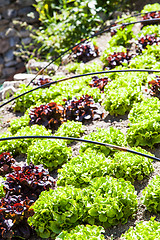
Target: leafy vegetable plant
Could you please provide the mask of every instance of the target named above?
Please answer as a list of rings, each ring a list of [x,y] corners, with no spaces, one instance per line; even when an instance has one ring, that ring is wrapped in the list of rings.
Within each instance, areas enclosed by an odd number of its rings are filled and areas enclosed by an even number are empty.
[[[26,110],[27,109],[34,105],[39,104],[45,103],[49,102],[54,99],[58,96],[60,95],[60,93],[56,87],[57,86],[52,86],[49,88],[41,88],[35,91],[25,95],[23,97],[19,98],[16,99],[15,104],[14,111],[16,111],[25,112]],[[23,84],[20,89],[16,92],[15,97],[23,93],[32,89],[34,88],[31,85],[27,87]]]
[[[159,41],[160,43],[160,39],[155,33],[153,34],[148,34],[139,38],[138,39],[136,44],[137,52],[140,52],[141,54],[142,50],[146,49],[149,45],[158,45]]]
[[[144,13],[152,11],[158,11],[160,8],[160,4],[159,3],[156,3],[152,4],[146,4],[142,10],[141,13]]]
[[[26,197],[29,199],[34,201],[38,199],[40,193],[45,190],[49,190],[49,188],[54,188],[55,186],[55,180],[50,176],[49,175],[48,171],[41,166],[34,166],[32,162],[28,165],[29,166],[25,165],[23,167],[17,166],[12,166],[13,172],[6,175],[6,180],[4,183],[4,190],[7,196],[16,195],[21,195],[21,199],[26,199]]]
[[[135,56],[134,54],[130,54],[128,49],[123,48],[125,47],[120,46],[118,47],[109,47],[109,51],[108,49],[104,51],[104,52],[101,58],[101,61],[104,62],[105,66],[109,68],[110,69],[112,69],[116,67],[117,66],[124,65],[124,66],[128,65],[131,59]]]
[[[36,107],[30,110],[29,114],[30,118],[30,122],[29,122],[31,125],[34,124],[42,125],[46,127],[47,129],[51,129],[53,130],[58,129],[58,127],[62,124],[63,120],[64,109],[63,106],[54,102],[51,102],[44,105],[40,105],[39,107]]]
[[[142,195],[143,193],[142,201],[143,203],[146,207],[148,211],[155,213],[160,212],[160,200],[159,202],[160,196],[160,176],[156,175],[149,183],[145,189],[143,190]]]
[[[11,156],[11,154],[7,152],[2,152],[4,153],[0,154],[0,175],[3,176],[4,176],[8,173],[12,172],[12,165],[13,167],[15,163],[15,159]]]
[[[82,222],[82,219],[85,211],[84,206],[82,202],[82,191],[70,186],[65,188],[63,187],[56,188],[53,192],[52,188],[51,190],[42,192],[39,198],[32,207],[35,213],[32,218],[28,219],[30,225],[35,228],[38,235],[43,238],[47,238],[49,237],[53,238],[57,235],[63,230],[68,229],[74,226],[78,223]]]
[[[94,150],[89,149],[77,156],[71,159],[70,161],[63,165],[61,169],[58,169],[58,178],[57,185],[64,186],[71,185],[78,188],[82,188],[86,187],[91,184],[91,180],[95,177],[99,177],[104,176],[107,172],[110,161],[110,160],[106,159],[105,155],[102,153],[98,153]]]
[[[105,88],[104,92],[106,97],[105,98],[103,102],[105,109],[107,112],[108,110],[111,115],[123,115],[132,108],[133,104],[136,102],[142,101],[143,97],[142,98],[141,87],[139,86],[134,86],[135,84],[131,82],[126,83],[125,79],[118,79],[109,83]]]
[[[99,56],[99,51],[97,46],[95,45],[90,41],[84,41],[86,42],[82,43],[79,45],[73,48],[72,52],[73,58],[79,62],[81,62],[81,61],[85,63],[86,62],[98,56]]]
[[[14,156],[20,154],[26,154],[27,152],[28,147],[35,141],[37,141],[34,139],[20,139],[16,140],[4,141],[0,142],[0,153],[7,151],[11,152]],[[34,125],[33,126],[29,126],[21,128],[15,135],[13,135],[10,133],[6,133],[0,136],[3,137],[20,136],[37,135],[51,135],[51,131],[47,130],[46,129],[44,126]]]
[[[94,178],[91,183],[91,186],[86,189],[88,191],[89,189],[91,193],[90,195],[90,199],[91,205],[88,209],[88,215],[86,216],[86,220],[89,224],[93,224],[100,225],[104,226],[105,228],[116,225],[120,222],[124,225],[127,221],[129,216],[133,215],[135,212],[137,208],[137,198],[136,193],[133,186],[130,182],[126,181],[123,179],[116,179],[112,177],[106,176],[107,177]]]
[[[159,136],[160,130],[159,126],[160,112],[160,101],[156,98],[148,98],[141,102],[142,103],[137,103],[135,104],[130,112],[129,117],[130,122],[128,131],[127,132],[127,140],[130,146],[139,146],[137,145],[153,147],[154,144],[160,142],[160,138]]]
[[[50,78],[48,78],[40,77],[39,79],[35,79],[33,83],[33,85],[40,86],[41,86],[48,83],[52,83],[54,81]]]
[[[97,128],[97,131],[95,132],[90,133],[90,134],[85,136],[84,139],[95,141],[98,141],[104,143],[113,144],[121,146],[124,146],[126,143],[124,135],[120,130],[112,127],[110,127],[106,129],[101,128]],[[94,144],[88,143],[83,143],[80,148],[80,152],[83,152],[87,150],[85,149],[91,148],[92,150],[96,150],[97,152],[101,152],[105,154],[105,156],[107,156],[115,151],[114,149],[108,148],[107,147]]]
[[[64,120],[70,120],[78,121],[82,122],[90,120],[95,120],[103,118],[103,116],[104,114],[99,110],[100,106],[100,104],[94,102],[93,98],[91,96],[87,95],[83,95],[80,99],[74,98],[71,100],[66,101],[64,107]]]
[[[15,161],[8,152],[1,154],[1,164],[7,169],[6,173],[10,171],[11,173],[6,174],[4,178],[0,177],[0,197],[4,197],[0,201],[0,210],[1,208],[0,215],[0,238],[8,240],[12,239],[12,237],[25,239],[29,239],[33,231],[27,222],[28,217],[33,215],[33,210],[29,208],[39,196],[40,193],[45,190],[49,190],[49,188],[55,188],[55,179],[49,175],[48,170],[45,170],[42,165],[40,166],[34,166],[31,162],[28,166],[25,164],[21,165],[21,167],[15,164],[14,165]]]
[[[109,43],[111,47],[121,46],[128,47],[129,47],[130,43],[130,41],[134,36],[132,28],[133,28],[133,24],[129,25],[124,27],[123,26],[120,28],[116,30],[116,32],[109,41],[108,43]],[[135,21],[135,18],[130,18],[130,21],[127,22]]]
[[[81,239],[86,240],[90,239],[91,240],[100,239],[98,240],[103,240],[105,239],[103,234],[101,233],[104,233],[104,228],[100,226],[93,225],[93,226],[87,224],[86,226],[82,225],[79,225],[74,228],[70,231],[63,231],[57,236],[55,240],[77,240],[81,238]]]
[[[141,221],[136,224],[135,228],[131,227],[130,227],[128,231],[123,234],[121,236],[123,240],[129,240],[146,239],[156,239],[160,238],[160,231],[159,233],[160,224],[159,222],[154,220],[154,217],[150,217],[152,218],[148,221]]]
[[[116,152],[112,158],[110,157],[106,158],[103,153],[98,153],[94,150],[88,149],[83,153],[73,158],[68,162],[62,166],[62,168],[58,170],[58,178],[57,185],[64,186],[71,185],[75,187],[82,188],[86,187],[86,186],[90,185],[92,179],[96,177],[100,177],[108,175],[118,178],[124,178],[124,179],[132,182],[132,183],[136,180],[142,180],[150,174],[153,170],[152,162],[150,159],[130,153],[126,152]],[[140,148],[134,148],[132,149],[143,153],[148,153],[139,147]]]
[[[70,121],[68,120],[67,122],[63,122],[63,123],[58,129],[55,133],[54,135],[57,136],[70,137],[74,137],[78,138],[81,137],[82,133],[84,133],[84,127],[83,127],[81,122]],[[67,140],[68,143],[72,142],[71,140]]]
[[[64,67],[69,71],[67,72],[72,72],[78,74],[83,74],[91,72],[97,72],[102,70],[102,68],[101,64],[95,62],[91,63],[84,63],[86,64],[82,63],[73,62],[68,64]]]
[[[102,177],[93,179],[90,186],[82,190],[71,186],[65,187],[59,187],[53,191],[52,189],[42,192],[38,200],[34,203],[33,208],[35,213],[33,217],[29,218],[29,224],[33,226],[37,232],[39,236],[43,238],[47,238],[49,237],[53,238],[63,230],[69,229],[79,224],[88,223],[92,225],[101,225],[105,227],[105,228],[111,226],[118,224],[119,222],[123,223],[123,224],[127,222],[129,216],[133,215],[137,208],[137,199],[135,191],[133,185],[129,182],[127,182],[122,179],[118,180],[114,178],[110,177]]]
[[[1,208],[0,216],[1,222],[0,235],[1,239],[12,239],[12,237],[19,237],[23,239],[25,238],[29,238],[31,236],[32,230],[28,224],[27,221],[28,217],[33,215],[33,210],[29,208],[33,203],[33,201],[28,199],[29,198],[23,199],[21,199],[21,195],[17,196],[14,195],[7,198],[4,198],[0,199],[0,210]]]
[[[27,111],[24,115],[25,116],[19,117],[21,118],[13,119],[10,123],[10,129],[9,127],[10,132],[14,135],[16,132],[17,134],[17,131],[23,127],[25,127],[29,125],[30,117]]]
[[[139,69],[150,69],[154,68],[154,66],[156,63],[157,62],[155,56],[146,54],[141,54],[143,55],[139,55],[131,59],[130,64],[129,62],[129,66],[130,68]]]
[[[104,92],[104,88],[108,83],[109,82],[112,80],[107,77],[105,77],[99,78],[98,76],[94,76],[93,75],[92,80],[89,84],[91,87],[95,87],[100,88],[98,89],[102,92]]]
[[[3,186],[4,180],[4,178],[0,176],[0,199],[5,196],[5,193],[3,188],[4,184]]]
[[[33,143],[32,144],[28,149],[27,152],[27,163],[32,162],[36,165],[38,164],[42,164],[47,168],[50,170],[56,169],[59,165],[60,166],[70,158],[72,154],[71,148],[67,147],[67,145],[65,141],[61,140],[51,140],[45,139],[47,140],[38,140]]]
[[[147,36],[145,35],[149,34],[151,34],[149,35],[154,34],[156,34],[159,38],[160,34],[160,29],[159,25],[150,25],[143,27],[143,29],[138,33],[137,37]]]
[[[160,76],[156,76],[155,79],[149,81],[148,83],[150,87],[150,95],[154,97],[158,97],[156,98],[160,99]]]
[[[115,152],[115,153],[112,160],[110,162],[108,168],[108,173],[113,176],[117,178],[124,178],[124,179],[132,182],[132,183],[136,180],[142,181],[145,177],[148,177],[151,172],[153,172],[154,169],[152,164],[152,160],[148,158],[143,157],[138,155],[127,152],[122,152],[118,151],[120,152]],[[133,150],[147,154],[152,155],[140,147],[138,147],[138,148],[134,147]]]

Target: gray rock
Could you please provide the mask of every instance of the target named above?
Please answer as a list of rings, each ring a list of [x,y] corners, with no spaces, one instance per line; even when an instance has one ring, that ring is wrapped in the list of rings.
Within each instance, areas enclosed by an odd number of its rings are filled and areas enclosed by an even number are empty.
[[[13,60],[11,61],[10,61],[6,63],[5,62],[5,67],[11,67],[16,65],[17,63],[17,61]]]
[[[0,7],[3,7],[5,5],[9,5],[10,4],[10,0],[1,0],[0,3]]]
[[[0,22],[0,26],[3,26],[9,24],[9,20],[5,19],[2,19]]]
[[[11,87],[18,88],[20,84],[24,83],[21,81],[5,81],[3,84],[3,88]]]
[[[30,80],[34,78],[35,76],[35,74],[31,74],[21,73],[17,73],[19,74],[15,74],[13,78],[15,82],[16,81],[22,81],[30,79],[28,80]]]
[[[23,30],[19,32],[19,36],[22,38],[24,38],[29,37],[30,33],[30,32],[26,30]]]
[[[35,0],[16,0],[16,3],[23,6],[30,6],[35,3]]]
[[[33,59],[31,59],[26,66],[27,69],[30,70],[36,70],[36,71],[41,69],[45,67],[50,63],[48,62],[37,62]],[[58,68],[58,66],[52,63],[53,64],[50,64],[47,68],[48,71],[56,71]]]
[[[10,37],[15,36],[17,32],[16,30],[12,28],[8,28],[6,31],[5,36],[9,38]]]
[[[34,8],[30,6],[22,8],[18,11],[18,16],[23,17],[27,16],[27,14],[35,10],[34,9]]]
[[[2,73],[3,76],[9,76],[15,73],[15,68],[13,67],[9,67],[7,68],[3,68]]]
[[[7,39],[2,39],[0,42],[1,42],[0,47],[0,54],[2,54],[6,52],[9,48],[10,47],[9,42]]]
[[[22,43],[25,45],[27,45],[31,43],[32,39],[29,37],[25,38],[22,38]]]
[[[0,64],[0,76],[2,74],[3,64]]]
[[[0,39],[5,39],[5,33],[4,32],[0,32]]]
[[[3,57],[0,56],[0,64],[4,64],[4,60]]]
[[[16,92],[16,89],[13,87],[11,86],[9,86],[3,89],[2,90],[2,100],[11,96]]]
[[[13,50],[11,49],[9,50],[4,54],[4,58],[5,62],[8,62],[13,60],[14,58]]]
[[[20,43],[20,38],[18,37],[12,37],[9,39],[10,47],[12,47],[16,46],[16,44]]]
[[[3,12],[2,17],[3,15],[3,18],[7,19],[11,19],[16,17],[17,15],[17,11],[14,9],[7,9],[7,10]]]

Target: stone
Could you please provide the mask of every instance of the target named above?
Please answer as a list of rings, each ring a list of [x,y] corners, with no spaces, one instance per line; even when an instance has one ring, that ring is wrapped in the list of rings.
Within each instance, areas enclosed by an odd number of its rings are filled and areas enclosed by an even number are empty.
[[[0,64],[0,75],[1,75],[3,67],[3,64]]]
[[[29,6],[27,7],[21,8],[18,12],[18,16],[22,17],[26,17],[27,14],[33,11],[34,11],[34,7]]]
[[[10,0],[0,0],[0,7],[3,7],[5,5],[9,5],[10,4]]]
[[[29,37],[25,38],[22,38],[22,43],[25,45],[27,45],[31,43],[32,39]]]
[[[0,58],[0,64],[4,64],[4,59],[1,55]]]
[[[6,39],[2,39],[1,41],[0,39],[1,44],[0,45],[0,54],[2,54],[6,52],[9,48],[10,46],[8,38],[6,41]]]
[[[10,37],[12,37],[16,35],[17,33],[17,31],[16,30],[12,28],[8,28],[5,33],[5,36],[9,38]]]
[[[48,62],[37,62],[33,59],[31,59],[31,61],[30,59],[26,65],[26,69],[27,67],[28,71],[32,70],[36,70],[37,72],[37,68],[39,70],[45,67],[50,63]],[[55,72],[58,68],[58,66],[52,63],[53,64],[50,64],[47,68],[48,71],[53,71]]]
[[[5,62],[8,62],[13,60],[14,58],[13,50],[11,49],[10,49],[4,54],[4,58]]]
[[[15,82],[16,81],[22,81],[30,79],[28,80],[30,80],[34,78],[35,76],[35,74],[31,74],[21,73],[17,73],[19,74],[15,74],[13,78]]]
[[[37,75],[35,74],[20,73],[17,73],[19,74],[15,74],[13,78],[14,81],[25,81],[26,80],[30,81]],[[38,79],[42,77],[47,78],[51,78],[47,75],[39,75],[35,78]]]
[[[17,11],[14,9],[6,9],[8,10],[4,11],[2,15],[4,19],[11,19],[16,17],[17,15]]]
[[[13,95],[16,91],[17,90],[13,87],[11,86],[9,86],[3,89],[2,90],[2,100],[7,98]]]
[[[2,71],[3,76],[8,76],[13,74],[14,72],[15,74],[15,68],[13,67],[7,67],[9,68],[4,68]]]
[[[36,23],[39,21],[39,13],[37,11],[33,11],[27,14],[27,16],[26,21],[31,24]]]
[[[17,61],[13,60],[11,61],[10,61],[6,63],[5,62],[5,67],[11,67],[16,65],[17,63]]]
[[[18,88],[20,84],[24,83],[21,81],[5,81],[3,84],[3,88],[11,87],[11,86],[15,88]]]
[[[24,38],[29,37],[30,33],[30,32],[26,30],[23,30],[19,32],[19,36],[22,38]]]
[[[16,3],[23,6],[30,6],[35,3],[35,0],[16,0]]]
[[[4,32],[0,32],[0,39],[5,39],[5,33]]]
[[[9,39],[10,47],[12,47],[16,46],[16,44],[20,43],[20,38],[15,36],[16,37],[12,37]]]
[[[3,26],[9,24],[9,20],[5,19],[2,19],[0,22],[0,27],[2,25]]]

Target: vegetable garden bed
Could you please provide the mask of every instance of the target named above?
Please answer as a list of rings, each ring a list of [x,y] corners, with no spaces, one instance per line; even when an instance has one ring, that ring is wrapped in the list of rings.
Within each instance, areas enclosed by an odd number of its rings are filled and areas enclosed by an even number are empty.
[[[0,215],[1,220],[0,239],[21,239],[71,239],[81,233],[81,239],[105,239],[133,239],[133,234],[131,229],[128,234],[124,235],[130,227],[137,225],[136,230],[141,236],[145,232],[150,236],[149,225],[158,235],[160,204],[160,192],[159,188],[160,162],[137,155],[93,144],[61,140],[41,139],[20,139],[9,141],[0,141],[0,175],[5,178],[0,183],[1,208]],[[114,69],[121,70],[144,69],[152,70],[152,73],[144,72],[115,72],[91,77],[87,76],[57,83],[45,88],[44,86],[15,100],[14,105],[10,104],[2,108],[1,129],[1,138],[16,136],[45,135],[66,136],[80,138],[132,148],[136,151],[160,157],[160,119],[159,80],[160,72],[153,72],[160,69],[160,25],[146,25],[135,37],[131,27],[127,26],[125,30],[121,28],[114,32],[109,41],[110,47],[103,52],[98,60],[83,64],[78,62],[62,67],[68,70],[68,76],[98,71]],[[35,88],[34,84],[29,86],[23,85],[15,96]],[[64,77],[58,75],[51,78],[55,81]],[[146,225],[142,223],[136,224],[140,221],[148,221]],[[11,119],[5,119],[7,114]],[[132,52],[127,49],[130,45]],[[44,79],[44,83],[49,81]],[[21,113],[21,117],[16,116]]]

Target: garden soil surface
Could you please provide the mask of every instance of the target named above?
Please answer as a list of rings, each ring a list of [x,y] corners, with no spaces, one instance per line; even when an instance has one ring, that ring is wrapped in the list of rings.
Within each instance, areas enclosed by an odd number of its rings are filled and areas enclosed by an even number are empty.
[[[125,225],[119,224],[106,230],[105,234],[105,238],[109,240],[110,239],[119,240],[122,233],[124,233],[131,226],[135,226],[136,222],[141,221],[149,220],[151,216],[156,216],[156,220],[160,221],[160,215],[154,215],[148,212],[145,207],[140,200],[142,195],[142,191],[147,185],[150,180],[156,175],[160,175],[160,162],[156,161],[153,161],[154,171],[149,177],[140,182],[135,182],[134,185],[137,192],[138,198],[138,210],[134,217],[129,219]],[[125,135],[128,128],[129,119],[128,121],[128,113],[122,116],[112,116],[107,112],[106,112],[102,106],[102,110],[104,113],[104,119],[91,122],[84,125],[85,129],[85,135],[95,131],[97,127],[102,128],[107,128],[110,126],[120,129]],[[1,109],[0,118],[0,133],[6,132],[10,122],[13,118],[19,117],[23,114],[19,113],[13,113],[13,109],[11,104],[8,104]],[[97,44],[100,48],[101,53],[105,48],[110,35],[105,34],[97,39]],[[70,145],[73,151],[73,157],[79,154],[80,143],[74,142]],[[153,149],[145,148],[148,151],[152,152],[156,157],[160,158],[160,144],[157,144]],[[21,155],[16,158],[20,165],[22,163],[26,160],[26,155]],[[60,67],[57,74],[64,73],[64,67]],[[30,238],[32,240],[37,240],[41,239],[35,235]],[[135,31],[139,31],[139,25],[135,26]],[[53,172],[50,174],[57,178],[56,172]],[[101,63],[99,58],[96,58],[94,61]]]

